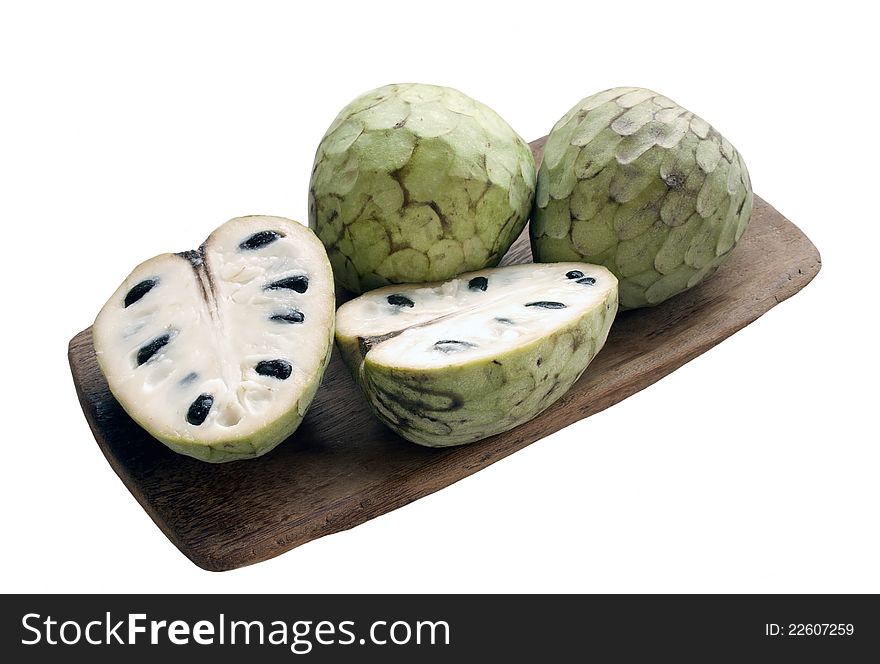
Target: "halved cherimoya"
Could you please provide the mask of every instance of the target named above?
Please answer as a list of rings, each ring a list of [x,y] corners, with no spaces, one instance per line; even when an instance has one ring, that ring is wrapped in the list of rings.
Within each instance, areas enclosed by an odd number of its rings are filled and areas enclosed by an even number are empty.
[[[533,418],[561,397],[572,385],[603,346],[618,308],[617,280],[606,268],[582,263],[518,265],[469,273],[443,283],[386,287],[369,292],[341,306],[337,312],[336,342],[377,417],[405,439],[427,446],[440,447],[469,443],[512,428]]]
[[[251,216],[232,219],[214,231],[198,250],[158,255],[135,268],[100,311],[92,329],[98,362],[116,399],[137,423],[174,451],[214,463],[259,456],[275,447],[297,429],[320,383],[332,349],[335,300],[332,273],[323,245],[308,228],[281,217]]]

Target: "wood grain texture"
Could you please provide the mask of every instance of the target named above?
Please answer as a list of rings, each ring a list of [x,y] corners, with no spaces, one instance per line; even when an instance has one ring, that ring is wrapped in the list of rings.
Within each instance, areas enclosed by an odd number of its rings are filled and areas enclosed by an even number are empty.
[[[100,448],[118,476],[169,539],[196,564],[208,570],[228,570],[268,559],[313,539],[355,526],[439,490],[570,424],[604,409],[643,389],[725,339],[804,287],[820,271],[820,254],[800,230],[757,196],[752,222],[730,258],[710,280],[658,307],[619,314],[605,347],[572,389],[540,416],[516,429],[467,446],[449,449],[426,449],[402,440],[375,419],[335,351],[322,386],[302,425],[292,438],[264,457],[215,466],[173,453],[136,425],[113,398],[95,360],[90,328],[70,340],[69,360],[80,403]],[[527,233],[522,234],[503,263],[531,261]],[[539,159],[543,150],[543,139],[531,144]]]

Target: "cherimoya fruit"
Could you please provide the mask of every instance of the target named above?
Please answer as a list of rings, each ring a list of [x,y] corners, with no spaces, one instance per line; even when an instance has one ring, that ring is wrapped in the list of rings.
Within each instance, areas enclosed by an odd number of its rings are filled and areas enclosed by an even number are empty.
[[[580,263],[518,265],[469,273],[442,283],[384,287],[342,304],[337,313],[336,342],[376,416],[403,437],[418,444],[439,447],[469,443],[512,428],[535,417],[562,396],[579,377],[604,344],[617,310],[617,280],[606,268]]]
[[[536,189],[534,158],[526,142],[490,108],[452,88],[418,84],[388,85],[363,94],[343,109],[328,129],[316,152],[309,192],[309,223],[326,247],[338,283],[355,294],[389,284],[445,280],[460,273],[496,265],[525,225]]]
[[[320,383],[332,349],[335,301],[331,269],[323,247],[309,228],[280,217],[254,216],[233,219],[215,230],[197,250],[158,255],[136,267],[102,308],[92,328],[98,363],[115,398],[136,422],[172,450],[212,463],[260,456],[275,447],[297,429]]]
[[[559,120],[549,134],[538,176],[536,199],[530,229],[533,253],[537,261],[585,260],[607,266],[620,280],[620,308],[633,308],[657,304],[695,285],[713,273],[729,255],[750,221],[753,203],[752,187],[744,161],[733,145],[706,122],[662,95],[640,88],[615,88],[583,99]]]

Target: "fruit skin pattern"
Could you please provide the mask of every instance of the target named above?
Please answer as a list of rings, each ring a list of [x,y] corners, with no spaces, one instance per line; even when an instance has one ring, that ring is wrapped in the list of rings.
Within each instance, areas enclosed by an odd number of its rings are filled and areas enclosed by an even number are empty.
[[[641,88],[614,88],[583,99],[556,123],[548,138],[538,178],[536,199],[530,229],[534,260],[544,262],[582,260],[607,266],[619,279],[621,309],[655,305],[691,287],[713,274],[735,246],[749,223],[753,205],[753,192],[745,164],[736,149],[705,121],[660,94]]]
[[[386,85],[357,98],[343,109],[328,129],[317,150],[309,189],[309,224],[327,248],[337,283],[355,294],[393,283],[411,283],[446,279],[460,273],[496,265],[524,227],[535,195],[535,164],[527,143],[491,109],[452,88],[418,84]]]

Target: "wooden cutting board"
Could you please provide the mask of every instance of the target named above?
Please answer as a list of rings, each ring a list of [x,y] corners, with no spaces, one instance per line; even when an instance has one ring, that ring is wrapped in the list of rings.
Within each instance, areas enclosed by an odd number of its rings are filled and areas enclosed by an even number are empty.
[[[709,349],[803,288],[819,272],[821,261],[817,250],[804,234],[762,199],[756,197],[752,223],[731,256],[712,279],[658,307],[619,314],[605,347],[571,390],[539,417],[513,430],[464,447],[441,450],[424,448],[402,440],[374,418],[336,351],[312,406],[295,435],[263,458],[214,466],[174,454],[136,425],[113,398],[97,365],[90,328],[79,333],[69,343],[69,361],[81,406],[98,444],[114,471],[167,537],[198,566],[219,572],[262,561],[319,537],[344,530],[437,491],[570,424],[598,412],[643,389]],[[532,260],[526,231],[503,260],[505,264]],[[543,154],[544,138],[531,143],[537,159]]]

